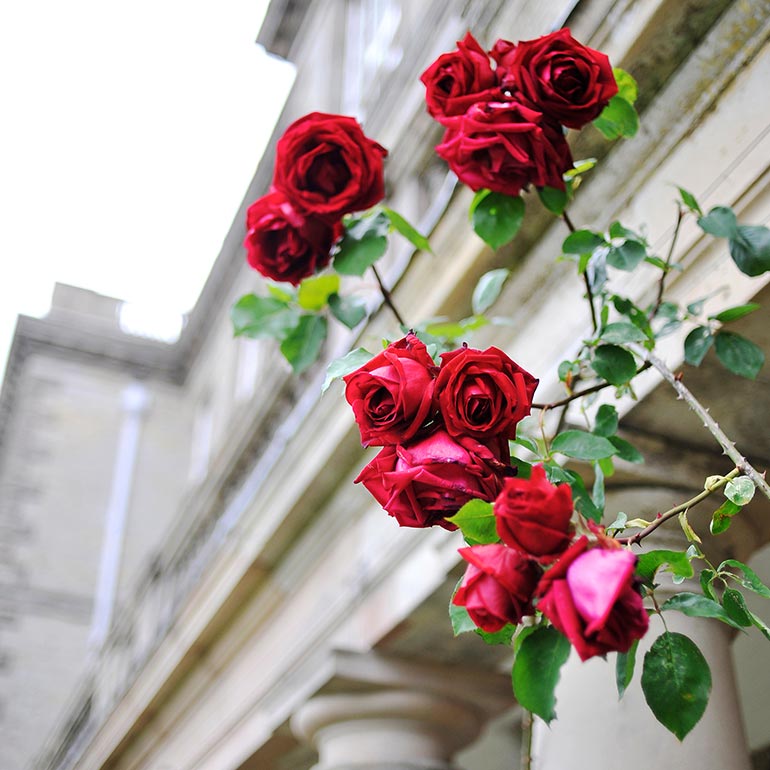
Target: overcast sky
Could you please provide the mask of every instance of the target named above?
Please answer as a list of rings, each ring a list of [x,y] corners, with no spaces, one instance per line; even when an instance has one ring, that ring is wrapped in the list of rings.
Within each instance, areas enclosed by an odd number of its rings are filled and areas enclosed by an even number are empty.
[[[0,125],[0,256],[4,272],[0,284],[0,372],[3,368],[17,313],[41,315],[47,311],[55,280],[81,286],[152,308],[180,314],[193,306],[252,176],[293,77],[292,68],[267,56],[255,43],[267,0],[67,0],[10,0],[0,8],[0,96],[3,116]]]

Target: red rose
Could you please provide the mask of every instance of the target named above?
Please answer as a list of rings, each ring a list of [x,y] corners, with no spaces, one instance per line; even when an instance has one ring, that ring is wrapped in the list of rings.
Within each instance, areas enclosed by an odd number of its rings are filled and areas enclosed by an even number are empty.
[[[608,57],[602,52],[586,47],[572,37],[569,30],[565,28],[531,41],[523,41],[518,44],[506,64],[507,68],[506,86],[512,86],[530,103],[549,117],[568,127],[578,129],[598,116],[618,89]]]
[[[474,104],[462,117],[453,118],[441,144],[436,147],[437,154],[445,160],[461,181],[475,191],[485,188],[515,197],[528,184],[565,189],[562,174],[573,166],[570,150],[560,126],[549,121],[538,111],[512,100]]]
[[[584,535],[567,550],[555,565],[545,573],[538,586],[536,594],[540,597],[537,606],[556,628],[569,639],[583,660],[612,651],[627,652],[635,640],[643,637],[648,628],[649,620],[633,576],[637,558],[630,551],[620,548],[588,547],[588,540]]]
[[[404,446],[386,446],[361,472],[354,482],[361,482],[387,512],[397,520],[400,526],[427,527],[436,524],[453,531],[457,527],[445,521],[445,517],[454,515],[469,499],[478,498],[491,502],[499,494],[504,476],[511,472],[507,442],[501,441],[486,445],[467,437],[455,439],[441,429],[429,436]]]
[[[366,137],[357,121],[352,117],[314,112],[301,118],[289,126],[277,144],[273,186],[285,195],[299,211],[332,220],[340,219],[344,214],[369,208],[384,198],[383,159],[388,152],[376,142]]]
[[[495,61],[496,65],[495,74],[499,85],[505,90],[509,90],[513,82],[509,77],[510,62],[516,47],[515,43],[502,39],[498,39],[489,53],[490,57]]]
[[[500,93],[496,85],[496,76],[490,65],[489,57],[469,32],[463,40],[457,43],[457,50],[440,56],[422,75],[420,79],[426,87],[426,100],[428,112],[441,123],[447,117],[461,115],[475,102],[487,100]]]
[[[361,439],[364,446],[404,443],[413,437],[431,415],[436,367],[424,344],[412,333],[392,344],[366,364],[343,378],[346,384],[345,397],[352,408],[361,433]]]
[[[299,215],[281,193],[273,192],[255,201],[249,208],[247,214],[247,234],[244,242],[249,265],[267,278],[298,284],[303,279],[313,274],[328,264],[332,245],[340,233],[339,223],[333,226],[323,220]]]
[[[446,430],[452,435],[468,435],[483,439],[498,435],[510,439],[515,438],[517,423],[530,413],[532,398],[539,381],[520,367],[498,348],[491,347],[483,351],[464,347],[441,355],[442,361],[436,384],[437,399]]]
[[[458,549],[460,553],[469,564],[462,581],[452,600],[453,604],[465,607],[474,623],[483,630],[494,633],[508,623],[518,624],[525,615],[533,614],[532,597],[541,573],[536,564],[503,545],[494,544]]]
[[[500,494],[494,502],[494,512],[496,517],[497,533],[506,545],[542,562],[552,562],[568,547],[571,536],[571,521],[573,506],[571,490],[568,484],[554,485],[547,481],[545,471],[542,466],[533,466],[530,479],[507,478]]]

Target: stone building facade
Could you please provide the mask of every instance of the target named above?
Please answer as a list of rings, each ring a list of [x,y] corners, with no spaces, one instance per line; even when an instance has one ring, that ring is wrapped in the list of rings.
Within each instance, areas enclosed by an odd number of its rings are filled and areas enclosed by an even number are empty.
[[[258,169],[202,295],[177,343],[159,343],[123,335],[114,324],[115,301],[60,287],[49,319],[20,319],[2,397],[0,451],[4,538],[0,679],[5,701],[0,723],[9,768],[157,770],[417,770],[518,768],[521,715],[511,697],[506,649],[484,646],[476,637],[452,639],[445,607],[460,570],[456,536],[446,532],[400,530],[352,480],[365,460],[351,414],[337,386],[320,396],[325,362],[296,379],[269,342],[232,339],[227,311],[237,297],[260,284],[243,263],[244,209],[268,188],[273,167],[270,149]],[[602,160],[578,192],[571,218],[599,228],[618,218],[633,227],[647,221],[653,248],[663,249],[675,224],[674,182],[693,192],[704,205],[733,205],[742,222],[770,222],[770,102],[764,98],[770,78],[770,4],[765,0],[555,0],[551,2],[451,0],[272,0],[258,42],[297,65],[297,78],[272,142],[294,118],[313,110],[354,114],[389,152],[386,170],[389,203],[430,235],[435,257],[394,243],[383,263],[383,276],[409,319],[467,316],[474,279],[493,267],[512,266],[515,273],[498,304],[514,325],[480,330],[475,346],[498,345],[543,379],[538,396],[544,401],[560,389],[549,377],[587,334],[589,321],[568,264],[556,263],[564,228],[532,207],[514,243],[493,254],[470,231],[466,213],[470,197],[432,152],[440,131],[425,113],[419,73],[469,29],[482,41],[529,39],[564,25],[639,80],[642,129],[634,140],[610,145],[586,130],[573,153]],[[736,639],[717,626],[683,616],[671,621],[698,640],[712,666],[714,688],[708,712],[681,746],[646,711],[637,686],[617,705],[611,664],[568,662],[557,693],[560,719],[549,729],[535,724],[536,770],[662,766],[663,751],[681,768],[766,769],[770,760],[770,648],[758,634]],[[680,501],[726,465],[695,418],[648,372],[638,389],[639,402],[621,402],[622,428],[646,453],[645,466],[621,468],[611,482],[608,507],[645,515]],[[764,307],[735,326],[770,353],[767,278],[749,280],[734,268],[724,247],[685,225],[676,252],[686,268],[669,280],[670,293],[682,302],[713,294],[720,308],[757,298]],[[768,374],[754,382],[734,381],[709,360],[684,376],[758,467],[770,466]],[[770,506],[760,500],[711,549],[748,561],[769,578]],[[354,333],[336,330],[323,353],[326,362],[358,344],[370,346],[396,334],[394,320],[371,292],[371,321]],[[663,341],[663,353],[672,366],[680,366],[684,328]],[[641,302],[654,291],[652,273],[622,287]],[[56,714],[56,729],[41,743],[42,725]]]

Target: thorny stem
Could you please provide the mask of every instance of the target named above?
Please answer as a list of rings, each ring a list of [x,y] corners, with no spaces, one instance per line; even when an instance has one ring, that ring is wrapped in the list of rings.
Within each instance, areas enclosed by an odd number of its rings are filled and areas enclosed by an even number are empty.
[[[532,750],[533,724],[533,716],[531,711],[524,709],[522,713],[521,722],[521,729],[522,733],[521,740],[521,751],[520,764],[521,770],[531,770]]]
[[[770,500],[770,486],[766,481],[764,473],[759,473],[737,449],[734,444],[722,430],[707,410],[684,384],[668,367],[664,362],[653,353],[634,343],[627,346],[640,356],[646,359],[663,377],[677,393],[680,399],[684,400],[702,421],[704,426],[712,435],[722,448],[724,454],[728,456],[739,470],[753,481],[755,486]]]
[[[583,271],[583,276],[587,298],[590,308],[592,323],[594,332],[598,332],[598,323],[594,303],[594,298],[587,271]],[[566,211],[562,212],[562,218],[571,233],[576,231],[575,227]]]
[[[703,491],[689,500],[676,506],[661,514],[649,525],[635,534],[627,537],[617,538],[618,542],[628,545],[638,544],[646,537],[667,521],[682,512],[696,505],[724,486],[732,479],[741,474],[741,469],[736,467],[730,473],[711,484]]]
[[[403,327],[407,326],[405,322],[396,307],[392,299],[392,297],[389,291],[385,286],[379,273],[375,265],[371,265],[372,269],[383,297],[385,303],[393,313],[400,325]]]
[[[662,272],[659,282],[656,300],[648,316],[648,321],[652,321],[661,305],[663,300],[665,286],[665,282],[671,262],[678,237],[682,221],[684,217],[684,212],[680,205],[678,208],[677,220],[667,256],[665,262],[665,268]]]

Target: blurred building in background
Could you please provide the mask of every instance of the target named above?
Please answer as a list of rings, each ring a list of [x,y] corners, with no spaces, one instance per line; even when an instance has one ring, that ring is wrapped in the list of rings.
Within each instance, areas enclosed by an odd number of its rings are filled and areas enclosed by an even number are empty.
[[[49,317],[19,321],[0,401],[0,765],[5,768],[165,770],[447,769],[500,770],[518,767],[521,713],[511,697],[507,649],[485,646],[473,633],[453,640],[445,608],[461,569],[456,534],[400,529],[353,480],[366,458],[339,385],[319,395],[326,363],[358,343],[370,347],[399,333],[386,307],[355,333],[339,328],[330,337],[322,363],[296,379],[271,342],[232,339],[228,312],[235,299],[261,284],[243,262],[245,208],[270,186],[272,148],[258,169],[205,288],[177,343],[167,343],[126,334],[117,324],[119,301],[59,285]],[[515,242],[493,254],[472,233],[466,217],[471,197],[432,152],[441,130],[425,113],[419,74],[470,29],[482,43],[533,38],[563,25],[638,78],[643,129],[634,140],[610,144],[590,129],[577,139],[573,155],[602,160],[578,191],[571,218],[587,226],[648,223],[652,247],[665,250],[676,220],[674,183],[692,191],[703,205],[730,204],[744,223],[770,222],[770,46],[770,4],[765,0],[556,0],[546,3],[461,0],[273,0],[257,39],[270,51],[297,64],[296,80],[271,144],[291,121],[312,110],[355,114],[389,153],[386,169],[389,203],[430,235],[435,254],[416,253],[395,239],[382,269],[406,318],[466,317],[475,280],[492,267],[513,266],[515,273],[494,312],[512,317],[514,325],[480,330],[474,346],[498,345],[542,379],[538,399],[557,397],[556,366],[572,356],[590,327],[571,265],[555,262],[565,230],[534,202]],[[614,661],[568,662],[557,693],[559,720],[548,729],[535,725],[536,770],[662,766],[664,754],[683,768],[770,769],[770,646],[756,633],[735,639],[725,626],[680,616],[670,623],[697,640],[711,664],[715,689],[704,719],[681,746],[648,713],[636,680],[620,705],[614,692]],[[645,466],[620,466],[609,487],[607,507],[644,516],[667,508],[702,487],[704,476],[730,469],[694,417],[648,372],[638,388],[639,403],[622,402],[622,429],[647,455]],[[708,296],[719,309],[756,299],[764,306],[735,327],[770,353],[770,288],[737,272],[725,247],[687,223],[676,251],[685,268],[668,282],[671,295],[684,304]],[[766,370],[756,382],[738,381],[710,360],[683,375],[758,467],[770,467],[770,392]],[[717,542],[706,545],[717,558],[735,556],[770,578],[770,505],[758,499]],[[653,272],[623,289],[642,303],[654,297]],[[663,342],[670,365],[680,366],[684,326]],[[692,517],[704,529],[707,508]],[[673,531],[665,542],[684,548]]]

